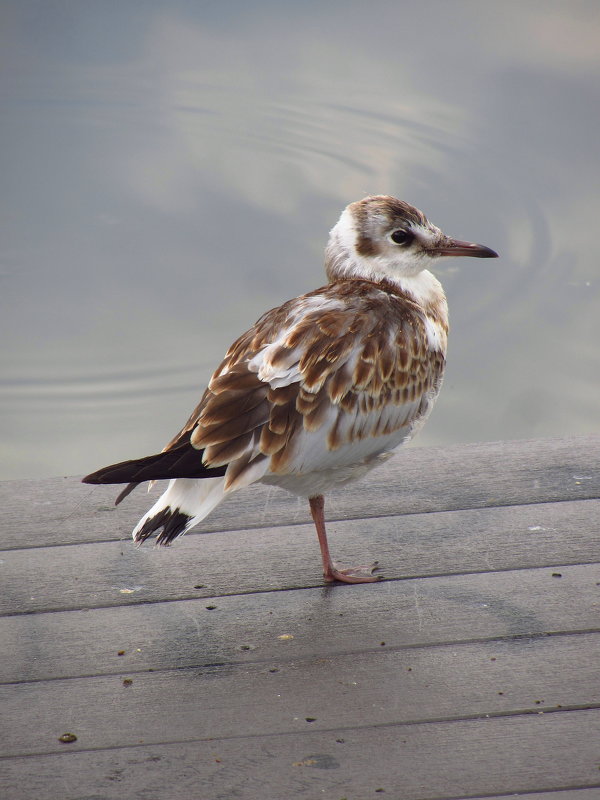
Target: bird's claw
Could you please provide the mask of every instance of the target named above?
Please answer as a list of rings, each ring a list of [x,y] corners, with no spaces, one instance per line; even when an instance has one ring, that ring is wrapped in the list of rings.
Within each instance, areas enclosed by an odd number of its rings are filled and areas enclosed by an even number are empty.
[[[340,569],[334,563],[324,575],[325,580],[329,582],[340,581],[340,582],[353,584],[358,583],[367,583],[380,581],[382,576],[372,574],[378,567],[378,562],[376,561],[369,565],[361,565],[356,567],[344,568]]]

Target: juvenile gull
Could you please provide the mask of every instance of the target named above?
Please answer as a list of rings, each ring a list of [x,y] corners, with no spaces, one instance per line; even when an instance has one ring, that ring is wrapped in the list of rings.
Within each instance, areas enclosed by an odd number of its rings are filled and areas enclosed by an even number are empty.
[[[155,533],[158,544],[167,545],[205,518],[229,493],[258,482],[274,485],[308,498],[319,541],[325,580],[350,583],[373,582],[376,564],[344,569],[335,565],[329,553],[324,520],[324,492],[362,476],[391,455],[393,450],[410,439],[423,425],[440,390],[445,363],[448,327],[447,303],[441,284],[427,268],[445,256],[498,257],[489,247],[449,238],[416,208],[391,196],[370,196],[349,205],[331,231],[325,257],[328,284],[269,311],[232,344],[186,424],[161,453],[108,466],[83,478],[86,483],[129,483],[116,500],[118,504],[139,482],[171,479],[167,489],[132,531],[134,540],[141,543]]]

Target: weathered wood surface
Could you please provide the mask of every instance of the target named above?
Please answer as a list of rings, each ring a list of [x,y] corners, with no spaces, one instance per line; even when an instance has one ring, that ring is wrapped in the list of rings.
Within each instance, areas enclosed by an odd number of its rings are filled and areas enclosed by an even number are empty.
[[[316,657],[375,650],[427,646],[571,632],[594,632],[600,629],[600,567],[595,565],[561,567],[561,578],[553,577],[554,568],[549,568],[384,582],[375,586],[340,586],[179,601],[0,618],[0,641],[7,643],[0,665],[0,681],[36,680],[210,665],[216,663],[241,664],[301,659],[307,652]],[[292,634],[294,639],[279,639]]]
[[[600,787],[598,780],[598,742],[600,738],[600,714],[597,710],[551,714],[376,727],[371,725],[340,731],[293,733],[280,736],[256,736],[155,746],[133,743],[127,748],[12,759],[4,763],[7,797],[91,800],[155,800],[212,800],[316,798],[359,800],[384,797],[399,800],[472,800],[480,794],[488,800],[505,800],[507,794],[533,800],[597,800]],[[554,787],[569,790],[555,795]],[[540,786],[547,790],[539,797]]]
[[[232,531],[208,536],[189,534],[170,548],[154,548],[150,542],[140,548],[129,540],[15,550],[3,553],[6,575],[0,605],[0,613],[7,614],[116,605],[322,586],[321,562],[313,524]],[[490,572],[546,565],[592,563],[600,560],[600,537],[590,535],[600,520],[600,499],[573,502],[377,518],[333,522],[328,525],[332,553],[342,563],[366,563],[379,559],[382,575],[391,579],[475,572]]]
[[[332,551],[343,564],[379,558],[386,581],[365,586],[323,586],[317,544],[305,505],[279,491],[254,486],[217,509],[205,527],[212,535],[190,534],[168,550],[132,546],[128,531],[151,501],[142,490],[114,510],[112,487],[84,487],[74,478],[2,484],[0,635],[0,797],[23,799],[279,800],[290,797],[360,800],[371,796],[408,800],[506,799],[517,794],[536,800],[598,800],[600,792],[600,436],[406,451],[361,483],[332,495],[327,504]],[[77,741],[63,745],[58,737],[69,731]]]
[[[0,704],[11,723],[10,734],[2,748],[5,755],[60,753],[65,747],[52,735],[58,724],[67,731],[77,731],[78,741],[74,749],[124,747],[131,743],[158,744],[165,742],[251,737],[257,731],[269,736],[312,730],[348,730],[365,721],[362,711],[357,718],[357,709],[370,709],[371,722],[379,726],[517,714],[533,711],[577,710],[587,705],[600,706],[600,634],[582,634],[538,639],[480,642],[376,653],[370,651],[299,659],[292,661],[275,659],[253,664],[225,664],[141,673],[137,672],[6,685],[0,688]],[[164,698],[168,698],[169,714],[165,714]],[[133,681],[124,687],[124,678]]]

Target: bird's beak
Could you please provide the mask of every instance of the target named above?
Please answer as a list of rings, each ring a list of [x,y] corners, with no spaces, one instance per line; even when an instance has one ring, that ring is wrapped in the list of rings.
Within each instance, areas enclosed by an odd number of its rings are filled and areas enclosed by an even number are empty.
[[[431,254],[435,256],[443,257],[452,256],[466,256],[482,258],[495,258],[499,256],[495,251],[488,247],[483,245],[450,238],[443,239],[443,241],[431,248]]]

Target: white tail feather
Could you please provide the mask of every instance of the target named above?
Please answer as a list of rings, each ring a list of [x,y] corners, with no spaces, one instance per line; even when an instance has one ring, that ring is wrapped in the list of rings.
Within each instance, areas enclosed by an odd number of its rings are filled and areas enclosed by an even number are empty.
[[[202,520],[224,499],[224,477],[214,478],[195,479],[179,478],[171,480],[167,489],[150,509],[140,520],[132,532],[132,536],[135,540],[146,522],[168,508],[174,512],[178,511],[191,518],[186,524],[182,534],[186,532]]]

